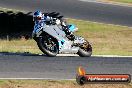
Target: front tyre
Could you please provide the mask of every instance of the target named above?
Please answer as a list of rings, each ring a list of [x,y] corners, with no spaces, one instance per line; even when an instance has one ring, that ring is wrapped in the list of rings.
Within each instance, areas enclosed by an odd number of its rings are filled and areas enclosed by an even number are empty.
[[[89,43],[89,42],[86,41],[81,47],[80,45],[80,47],[77,54],[82,57],[90,57],[92,54],[92,47]]]
[[[45,35],[47,36],[38,38],[37,44],[40,50],[48,56],[53,57],[55,57],[58,53],[59,49],[58,51],[57,43],[52,37]]]

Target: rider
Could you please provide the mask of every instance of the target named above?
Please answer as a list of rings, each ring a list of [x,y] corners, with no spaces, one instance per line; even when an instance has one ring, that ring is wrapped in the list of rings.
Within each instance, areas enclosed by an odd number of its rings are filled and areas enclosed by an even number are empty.
[[[33,16],[34,19],[33,20],[38,23],[38,21],[39,23],[41,19],[42,20],[46,22],[46,23],[50,23],[50,22],[53,18],[54,17],[50,17],[48,14],[44,14],[40,11],[36,11]],[[58,19],[57,18],[56,23],[59,23],[59,21],[61,25],[63,30],[64,31],[66,35],[69,40],[74,40],[75,38],[74,34],[71,32],[70,31],[68,25],[67,25],[65,20],[61,18],[62,19]]]

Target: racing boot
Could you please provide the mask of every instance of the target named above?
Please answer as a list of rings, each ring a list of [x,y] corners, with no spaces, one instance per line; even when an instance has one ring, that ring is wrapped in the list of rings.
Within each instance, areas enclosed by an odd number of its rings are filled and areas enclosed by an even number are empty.
[[[75,37],[75,35],[71,32],[70,31],[67,26],[63,26],[63,31],[65,32],[66,36],[69,40],[74,41]]]
[[[74,41],[74,43],[75,45],[82,44],[85,42],[84,38],[77,36],[75,36]]]
[[[66,34],[66,36],[69,40],[73,41],[75,45],[81,44],[85,42],[84,38],[77,36],[76,36],[71,32],[69,30],[67,26],[66,25],[63,29]]]

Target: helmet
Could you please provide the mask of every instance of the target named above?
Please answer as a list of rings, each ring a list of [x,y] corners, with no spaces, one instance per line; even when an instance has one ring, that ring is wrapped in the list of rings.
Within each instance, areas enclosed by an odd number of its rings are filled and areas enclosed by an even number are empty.
[[[40,11],[36,11],[35,13],[34,11],[33,20],[36,21],[37,20],[41,20],[43,16],[42,12]]]

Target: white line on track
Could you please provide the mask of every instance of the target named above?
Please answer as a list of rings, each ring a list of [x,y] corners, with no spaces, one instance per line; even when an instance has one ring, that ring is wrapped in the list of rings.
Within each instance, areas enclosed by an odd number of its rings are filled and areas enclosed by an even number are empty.
[[[56,81],[65,80],[73,80],[74,81],[76,79],[65,79],[53,78],[0,78],[0,80],[58,80]]]
[[[92,55],[92,57],[132,57],[132,56],[127,56],[115,55]],[[72,57],[79,57],[79,55],[77,54],[57,54],[57,56],[62,57],[60,56],[69,57],[67,56]],[[28,55],[35,56],[33,55],[37,56],[35,55],[40,56],[45,56],[45,54],[41,54],[35,53],[37,54],[27,53],[22,53],[23,55]],[[16,54],[14,53],[13,53],[11,54]],[[17,54],[15,55],[20,55],[18,54]],[[1,53],[0,55],[2,55]],[[20,53],[20,54],[21,54],[21,53]]]
[[[132,56],[126,56],[114,55],[91,55],[94,57],[132,57]],[[76,56],[80,56],[76,54],[59,54],[56,56],[74,56],[72,57]]]
[[[100,57],[132,57],[132,56],[125,56],[113,55],[93,55],[91,56]]]

